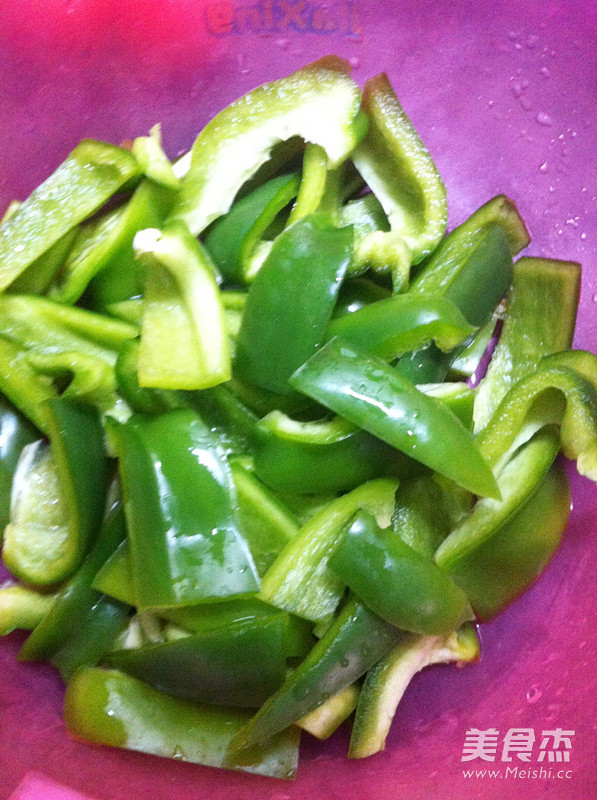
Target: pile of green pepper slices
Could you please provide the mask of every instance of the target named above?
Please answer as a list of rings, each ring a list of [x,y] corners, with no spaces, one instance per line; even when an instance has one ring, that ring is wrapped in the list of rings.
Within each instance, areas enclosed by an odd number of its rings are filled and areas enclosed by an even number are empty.
[[[127,149],[85,140],[25,202],[11,205],[0,228],[0,501],[4,563],[14,577],[0,589],[0,633],[30,628],[19,658],[51,661],[67,681],[65,720],[75,737],[215,766],[223,766],[287,778],[295,776],[300,728],[325,739],[356,709],[349,755],[361,758],[383,749],[395,709],[412,675],[429,663],[477,660],[480,647],[473,621],[491,619],[537,578],[557,547],[569,514],[569,485],[557,453],[576,460],[580,472],[597,481],[597,357],[572,349],[581,268],[575,263],[515,257],[529,242],[527,231],[514,205],[502,196],[492,199],[446,237],[446,188],[384,75],[369,80],[362,94],[342,60],[329,56],[235,101],[205,126],[188,156],[172,166],[161,148],[159,128]],[[486,374],[475,390],[469,384],[500,319],[501,334]]]

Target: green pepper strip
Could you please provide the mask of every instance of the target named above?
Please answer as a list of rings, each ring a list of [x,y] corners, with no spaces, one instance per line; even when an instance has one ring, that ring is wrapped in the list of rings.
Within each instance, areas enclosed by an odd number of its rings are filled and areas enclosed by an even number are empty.
[[[7,288],[7,293],[42,295],[47,293],[57,274],[66,261],[78,237],[80,227],[77,226],[66,233],[40,256],[31,263]]]
[[[161,225],[172,204],[174,193],[148,180],[143,180],[125,205],[82,226],[70,254],[49,291],[49,296],[58,302],[68,304],[76,303],[91,282],[90,295],[95,306],[103,308],[108,304],[129,299],[141,293],[143,281],[140,267],[135,262],[132,244],[135,234],[142,229]]]
[[[315,214],[303,218],[287,229],[277,238],[249,293],[237,342],[237,351],[234,365],[235,373],[238,377],[274,392],[289,394],[288,378],[316,349],[323,337],[331,316],[339,288],[348,267],[352,253],[352,230],[334,228],[324,216]]]
[[[23,468],[26,474],[15,478],[15,486],[22,498],[11,511],[11,521],[5,531],[3,557],[7,566],[18,578],[36,584],[49,585],[70,576],[82,561],[94,539],[101,521],[106,495],[108,471],[108,462],[104,445],[104,434],[98,411],[94,407],[63,399],[48,400],[46,413],[51,441],[50,462],[40,471],[24,456]]]
[[[465,593],[431,559],[410,547],[391,530],[381,530],[370,513],[360,512],[329,558],[329,567],[355,594],[370,609],[391,624],[402,630],[430,635],[448,634],[473,616]]]
[[[475,427],[477,431],[486,426],[508,389],[521,378],[535,371],[540,360],[544,356],[566,350],[572,346],[579,298],[581,269],[579,264],[538,258],[521,258],[514,266],[512,285],[509,292],[503,329],[486,374],[478,386],[474,411]]]
[[[385,299],[391,296],[390,291],[369,279],[360,277],[346,280],[342,285],[334,311],[333,320],[352,313],[376,301]],[[358,234],[355,228],[355,237]]]
[[[292,224],[302,218],[318,210],[324,196],[328,174],[327,157],[324,149],[316,144],[307,143],[303,160],[303,171],[296,201],[288,220],[288,224]]]
[[[489,463],[498,467],[510,448],[518,446],[536,430],[546,424],[553,423],[560,424],[561,447],[568,458],[576,459],[579,472],[597,482],[597,387],[575,370],[567,365],[567,353],[547,357],[540,362],[535,372],[520,380],[505,395],[489,423],[477,436],[479,447]]]
[[[39,439],[39,433],[19,411],[4,397],[0,394],[0,530],[2,530],[8,520],[10,508],[10,499],[13,476],[23,447]]]
[[[345,720],[350,716],[357,706],[359,694],[359,688],[357,684],[352,684],[336,694],[332,696],[321,705],[298,720],[295,724],[320,740],[324,740],[330,737]]]
[[[416,263],[433,251],[445,233],[447,220],[446,189],[429,153],[420,139],[398,100],[385,73],[368,80],[364,89],[362,105],[370,120],[368,133],[356,150],[353,157],[355,165],[379,200],[387,215],[391,226],[391,234],[383,234],[375,243],[386,238],[403,239],[412,255],[412,263]]]
[[[0,290],[5,289],[35,261],[71,229],[98,209],[126,182],[138,174],[138,166],[134,157],[124,149],[100,142],[85,140],[79,144],[51,176],[39,186],[8,220],[0,226]]]
[[[330,55],[307,66],[285,78],[262,86],[235,101],[217,115],[202,131],[193,145],[191,167],[183,181],[183,186],[172,214],[173,218],[185,220],[194,236],[201,233],[211,222],[228,211],[238,191],[266,160],[277,142],[299,135],[306,141],[319,144],[325,151],[332,168],[347,158],[364,133],[365,121],[359,113],[360,89],[350,76],[350,68],[346,61]]]
[[[365,509],[379,518],[380,523],[388,524],[391,516],[397,482],[389,479],[378,479],[367,483],[328,504],[314,514],[282,551],[263,579],[260,597],[268,603],[310,620],[317,621],[334,612],[344,592],[344,586],[327,568],[327,563],[347,524],[358,510]]]
[[[231,753],[263,743],[322,704],[330,697],[350,685],[368,670],[405,635],[382,620],[354,599],[349,599],[327,632],[313,648],[305,660],[290,674],[281,688],[266,702],[252,719],[236,736],[231,745]]]
[[[440,264],[434,277],[438,280],[424,291],[415,282],[409,291],[416,296],[438,295],[445,297],[456,305],[470,324],[480,327],[490,320],[509,287],[512,274],[512,260],[506,235],[501,227],[495,223],[483,229],[471,244],[467,243],[457,250],[459,257],[442,272]],[[404,356],[399,362],[398,370],[416,384],[442,381],[451,363],[459,354],[458,350],[444,355],[432,344],[428,347]]]
[[[266,253],[262,253],[259,244],[271,246],[269,242],[260,242],[260,239],[279,212],[296,196],[299,185],[299,177],[295,174],[278,176],[260,186],[236,202],[225,216],[217,220],[205,234],[205,247],[226,280],[235,283],[246,283],[253,279],[257,271],[253,257],[259,256],[260,266]]]
[[[327,333],[327,339],[338,336],[350,344],[363,348],[385,360],[391,360],[411,350],[417,349],[433,340],[438,348],[444,352],[449,351],[473,334],[475,328],[468,323],[456,305],[444,297],[421,297],[407,294],[394,296],[368,305],[352,313],[331,321]]]
[[[17,629],[33,629],[43,618],[48,612],[54,601],[56,595],[51,593],[42,593],[28,587],[19,584],[8,582],[0,586],[0,635],[6,635]]]
[[[383,261],[384,248],[383,243],[389,239],[391,245],[391,237],[387,237],[390,227],[387,216],[381,204],[374,194],[371,193],[346,203],[340,210],[340,222],[342,226],[352,225],[354,230],[355,244],[355,253],[349,273],[350,276],[360,275],[366,271],[371,260],[380,269],[386,266]],[[410,254],[404,250],[404,278],[406,278]],[[376,249],[375,243],[383,245]]]
[[[222,305],[212,266],[200,245],[181,223],[167,225],[162,231],[148,229],[137,234],[134,241],[135,252],[147,269],[147,274],[139,356],[139,384],[143,386],[172,389],[202,389],[228,380],[230,376],[230,354]]]
[[[48,375],[42,374],[47,368],[50,374],[69,372],[75,374],[80,366],[83,374],[70,392],[76,394],[82,382],[83,394],[90,394],[92,383],[96,386],[99,401],[102,406],[115,404],[113,368],[117,358],[117,352],[127,340],[134,338],[138,332],[135,326],[78,308],[67,307],[43,298],[13,295],[0,296],[0,353],[3,367],[0,373],[0,387],[9,399],[45,434],[49,431],[43,401],[57,396],[58,392]],[[71,358],[65,354],[77,354]]]
[[[299,729],[291,729],[274,738],[265,747],[246,753],[243,763],[233,763],[228,754],[229,745],[236,732],[250,719],[250,713],[243,710],[196,704],[166,695],[118,671],[93,668],[84,668],[77,673],[67,686],[64,714],[67,729],[74,738],[106,745],[114,746],[208,766],[241,770],[277,778],[291,779],[295,776],[298,762]]]
[[[238,500],[238,511],[240,526],[250,548],[258,574],[263,576],[285,546],[298,532],[299,526],[289,509],[265,486],[247,469],[236,459],[230,463]]]
[[[285,614],[280,613],[251,618],[235,624],[190,635],[173,641],[110,652],[104,659],[105,665],[124,671],[162,691],[199,702],[242,707],[259,707],[282,684],[286,670],[284,639],[286,624]]]
[[[412,469],[412,462],[405,456],[351,423],[339,417],[328,420],[313,422],[299,422],[277,411],[273,411],[256,424],[255,469],[257,476],[275,490],[300,494],[311,494],[332,493],[350,490],[370,479],[390,474],[408,474]]]
[[[480,642],[474,627],[466,622],[458,631],[441,636],[428,636],[412,635],[401,642],[377,663],[367,674],[360,694],[352,730],[348,758],[364,758],[384,750],[386,739],[398,705],[414,675],[427,666],[440,663],[453,662],[463,663],[478,660],[480,656]]]
[[[535,434],[532,439],[517,450],[500,473],[498,483],[502,496],[501,500],[486,498],[478,501],[473,509],[442,543],[436,553],[436,562],[451,573],[457,571],[459,561],[475,551],[482,543],[499,532],[500,527],[529,499],[551,466],[559,450],[559,438],[555,426],[547,426]]]
[[[25,642],[19,653],[20,661],[49,660],[59,668],[64,679],[68,680],[79,667],[96,665],[124,625],[129,612],[128,606],[99,593],[90,586],[95,574],[126,535],[123,509],[121,504],[117,504],[111,511],[101,528],[94,546],[76,573],[60,591],[50,609]]]
[[[468,432],[457,418],[437,400],[418,391],[410,381],[379,359],[347,345],[335,338],[322,348],[292,376],[291,385],[347,419],[410,456],[476,494],[484,496],[499,496],[494,477]]]
[[[125,500],[134,584],[139,609],[188,604],[258,591],[259,581],[247,544],[239,532],[234,516],[236,501],[232,477],[222,453],[204,423],[191,410],[177,410],[151,418],[133,416],[123,426],[110,422],[108,431],[118,456]]]

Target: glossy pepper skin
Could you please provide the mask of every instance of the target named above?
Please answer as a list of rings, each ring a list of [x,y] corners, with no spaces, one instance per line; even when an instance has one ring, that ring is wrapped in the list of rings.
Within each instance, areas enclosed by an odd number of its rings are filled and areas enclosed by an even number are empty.
[[[123,507],[120,501],[112,508],[101,529],[94,545],[81,566],[69,581],[61,588],[50,609],[25,642],[19,654],[19,660],[49,660],[59,668],[64,679],[70,678],[79,667],[95,665],[123,627],[129,612],[128,606],[99,593],[91,585],[95,574],[126,536]]]
[[[287,381],[294,371],[313,354],[322,339],[331,316],[340,285],[347,271],[352,253],[352,229],[337,229],[322,215],[314,214],[297,221],[277,238],[249,293],[238,338],[234,370],[235,376],[270,391],[285,394],[292,393]]]
[[[473,492],[483,496],[498,496],[495,480],[468,432],[456,417],[438,401],[423,394],[406,378],[379,359],[338,339],[332,339],[291,376],[291,385],[347,419],[415,459]]]
[[[362,675],[405,635],[382,620],[353,598],[349,598],[327,632],[313,648],[305,660],[290,674],[281,688],[271,696],[252,719],[236,736],[231,747],[232,754],[263,743],[323,703],[330,697],[351,684]]]
[[[412,549],[390,529],[381,530],[373,517],[361,511],[331,555],[329,567],[355,594],[370,609],[388,622],[403,630],[431,635],[447,634],[472,616],[466,595],[430,558]]]
[[[6,222],[0,226],[0,291],[4,289],[30,265],[70,230],[97,210],[120,188],[128,181],[138,175],[139,169],[135,157],[125,149],[97,141],[85,140],[79,144],[51,176],[33,192],[30,196]]]
[[[190,604],[211,599],[254,592],[259,589],[259,582],[251,554],[237,526],[234,510],[236,503],[233,481],[228,467],[209,430],[195,413],[189,410],[177,410],[151,418],[133,415],[123,426],[110,421],[108,431],[118,456],[124,496],[137,607],[141,609]]]
[[[283,779],[292,779],[296,773],[300,732],[296,728],[282,733],[262,748],[252,750],[239,762],[230,758],[228,750],[232,737],[250,718],[250,711],[197,704],[166,695],[119,671],[94,668],[82,668],[67,685],[64,714],[68,731],[74,738],[209,766],[236,769]]]

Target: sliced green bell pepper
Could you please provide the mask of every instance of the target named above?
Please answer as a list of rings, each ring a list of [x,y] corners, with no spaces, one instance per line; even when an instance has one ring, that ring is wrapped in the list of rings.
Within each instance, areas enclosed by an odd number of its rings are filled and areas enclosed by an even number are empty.
[[[472,492],[484,496],[499,496],[494,477],[468,432],[461,423],[441,402],[418,391],[410,381],[379,359],[344,343],[339,339],[333,339],[324,346],[292,376],[290,383],[292,387],[306,394],[345,418]]]
[[[43,593],[23,585],[9,581],[0,585],[0,635],[6,635],[17,629],[29,630],[34,628],[43,618],[47,614],[55,599],[55,593]]]
[[[422,297],[406,294],[377,301],[342,317],[332,320],[327,331],[328,339],[338,336],[348,343],[364,349],[386,360],[391,360],[433,341],[441,351],[449,351],[472,335],[475,329],[464,317],[457,306],[445,297]]]
[[[273,411],[257,423],[255,430],[256,438],[254,466],[256,473],[267,485],[278,491],[305,494],[333,493],[352,489],[368,480],[384,475],[407,473],[413,462],[405,456],[351,423],[339,417],[321,421],[301,422],[293,419],[278,411]]]
[[[254,717],[236,735],[231,746],[232,754],[265,742],[271,737],[297,721],[358,679],[405,635],[386,623],[354,599],[349,598],[327,632],[317,643],[303,662],[289,675],[281,688],[267,700]]]
[[[182,189],[171,216],[186,222],[193,235],[199,234],[214,220],[228,211],[238,191],[266,160],[275,144],[297,135],[322,147],[332,168],[344,161],[364,135],[366,123],[359,111],[360,89],[350,76],[348,63],[334,56],[328,56],[310,64],[286,78],[264,85],[235,101],[217,115],[202,131],[193,145],[191,167],[184,179]]]
[[[402,630],[430,635],[448,634],[473,616],[465,593],[431,559],[410,547],[390,529],[381,530],[371,514],[361,511],[334,550],[329,560],[329,567],[354,593],[367,607],[391,624]]]
[[[327,563],[346,526],[358,510],[366,510],[375,515],[382,524],[389,524],[393,507],[397,482],[389,479],[377,479],[364,484],[351,492],[332,501],[316,512],[285,547],[263,578],[260,596],[265,601],[299,616],[314,621],[321,620],[334,612],[344,592],[344,585],[327,568]]]
[[[101,522],[107,492],[108,464],[104,442],[104,434],[98,411],[94,407],[65,399],[48,400],[46,413],[51,441],[51,452],[36,443],[25,452],[15,474],[15,497],[11,511],[11,520],[5,531],[3,550],[4,561],[14,575],[33,584],[50,585],[71,575],[81,562],[94,540]]]
[[[174,389],[203,389],[228,380],[231,373],[230,354],[222,305],[212,265],[201,246],[182,223],[172,223],[162,230],[150,229],[139,232],[135,237],[133,245],[136,254],[147,269],[138,369],[140,386]]]
[[[492,357],[489,367],[477,390],[474,409],[475,427],[477,431],[486,426],[508,389],[521,378],[533,372],[543,356],[562,351],[571,347],[574,334],[579,297],[581,268],[577,263],[535,258],[521,258],[514,266],[513,277],[500,338]]]
[[[162,147],[161,127],[158,123],[150,129],[149,136],[137,137],[133,142],[131,150],[136,159],[143,174],[154,182],[171,190],[176,190],[180,188],[180,179],[175,173],[171,164]]]
[[[0,394],[0,530],[3,530],[9,518],[11,489],[13,477],[21,451],[25,446],[39,439],[39,433],[23,415],[4,397]]]
[[[446,232],[447,208],[445,187],[432,159],[400,104],[385,73],[368,80],[363,93],[362,106],[369,119],[368,133],[352,155],[355,165],[380,202],[387,215],[391,228],[391,234],[375,235],[375,248],[385,238],[395,237],[405,243],[411,256],[407,264],[416,263],[433,251]],[[387,267],[395,266],[388,262]]]
[[[352,251],[352,232],[350,228],[338,229],[331,225],[325,216],[314,214],[299,220],[276,239],[270,253],[258,274],[249,293],[238,338],[234,370],[237,377],[273,392],[289,394],[288,378],[311,355],[322,340],[333,310],[339,288],[350,262]]]
[[[235,283],[247,283],[254,278],[263,259],[258,247],[261,238],[278,213],[296,197],[300,181],[296,174],[278,176],[258,187],[235,203],[226,215],[216,220],[206,233],[204,241],[205,247],[219,270],[227,281]],[[260,264],[253,262],[256,255],[260,255]]]
[[[260,584],[248,546],[238,529],[234,513],[236,502],[233,480],[228,466],[210,431],[195,413],[189,410],[177,410],[151,418],[134,415],[122,426],[109,420],[108,433],[118,456],[124,496],[135,593],[139,609],[184,605],[258,591]]]
[[[369,279],[362,277],[348,278],[341,286],[336,305],[333,314],[333,319],[339,318],[345,315],[350,314],[374,302],[388,298],[392,295],[389,290]],[[355,238],[357,232],[355,228]]]
[[[450,662],[462,663],[479,660],[480,656],[480,642],[474,627],[468,622],[457,631],[441,636],[431,636],[411,635],[398,644],[367,673],[359,698],[348,753],[348,758],[364,758],[384,750],[386,739],[398,705],[404,693],[415,674],[429,665]]]
[[[292,779],[296,773],[300,730],[292,729],[275,737],[264,747],[245,753],[242,763],[235,763],[229,756],[229,743],[250,717],[250,713],[243,710],[196,704],[166,695],[129,676],[115,670],[82,668],[67,685],[64,713],[67,729],[74,738],[100,744],[120,747],[207,766],[236,769],[283,779]]]
[[[0,290],[5,289],[37,259],[80,222],[92,214],[128,181],[138,175],[139,168],[134,156],[124,149],[100,142],[84,139],[51,176],[34,191],[9,219],[0,226]]]

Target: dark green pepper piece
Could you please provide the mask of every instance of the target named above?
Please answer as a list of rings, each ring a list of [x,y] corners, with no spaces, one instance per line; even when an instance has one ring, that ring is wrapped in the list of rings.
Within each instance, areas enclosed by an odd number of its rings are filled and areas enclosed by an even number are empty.
[[[324,346],[291,377],[291,385],[342,416],[410,456],[476,494],[484,496],[499,496],[494,477],[468,432],[457,418],[438,401],[419,392],[410,381],[379,359],[346,344],[337,338]]]
[[[19,457],[24,446],[39,439],[39,433],[23,415],[4,397],[0,394],[0,529],[2,531],[9,517],[11,488],[13,476]]]
[[[259,582],[247,544],[239,532],[234,515],[236,503],[233,481],[228,467],[209,430],[195,413],[189,410],[175,410],[150,419],[135,415],[122,426],[110,421],[109,434],[118,456],[126,510],[134,584],[138,609],[184,605],[258,591]]]
[[[339,288],[350,262],[352,250],[352,230],[334,228],[324,216],[310,215],[298,221],[277,238],[249,293],[237,342],[237,350],[234,366],[235,376],[274,392],[289,394],[288,378],[311,355],[322,340],[333,310]]]
[[[382,530],[370,514],[360,512],[332,554],[328,564],[330,568],[355,594],[369,608],[388,622],[403,630],[430,635],[449,634],[472,616],[470,606],[464,593],[431,559],[410,547],[390,529]]]

